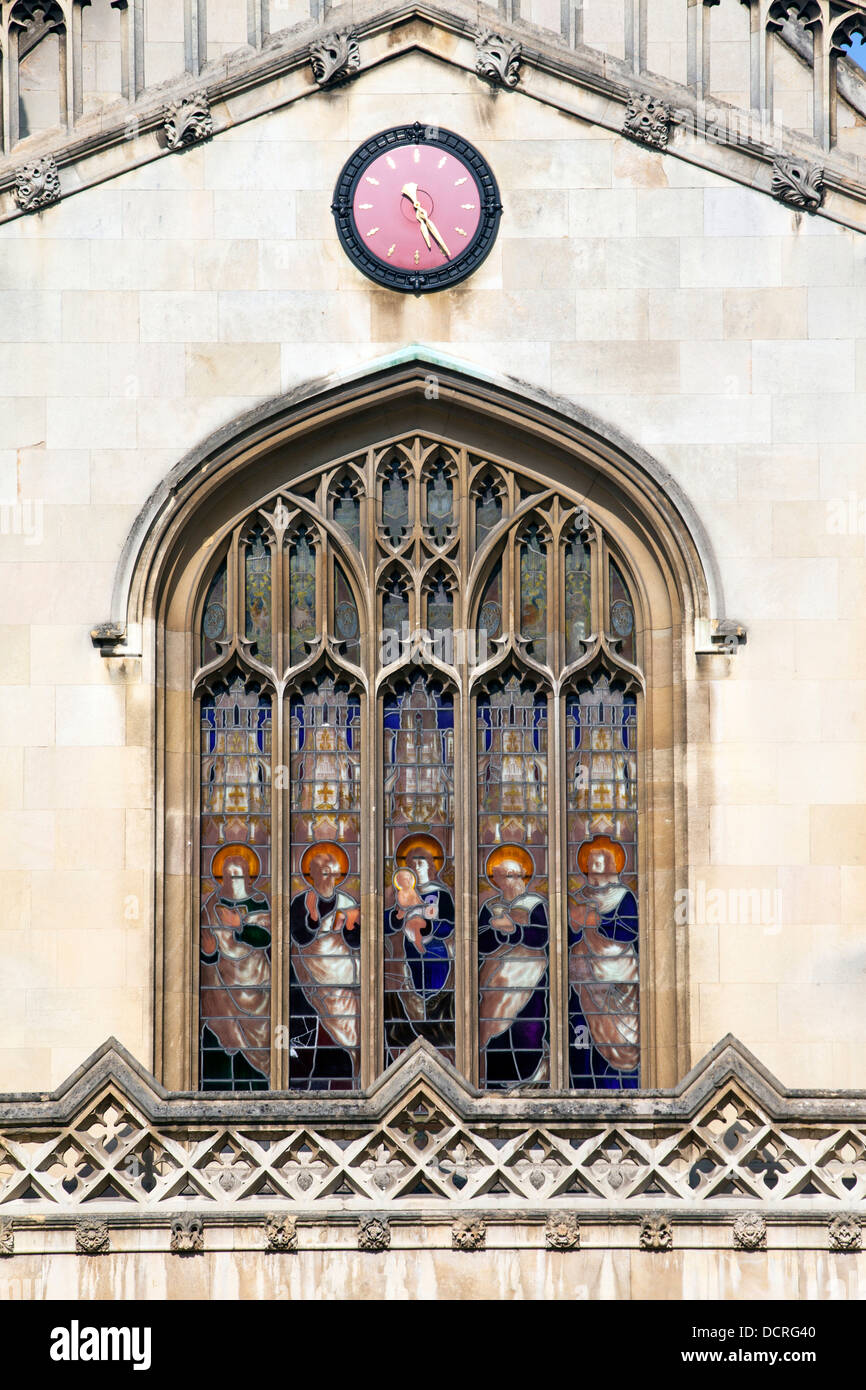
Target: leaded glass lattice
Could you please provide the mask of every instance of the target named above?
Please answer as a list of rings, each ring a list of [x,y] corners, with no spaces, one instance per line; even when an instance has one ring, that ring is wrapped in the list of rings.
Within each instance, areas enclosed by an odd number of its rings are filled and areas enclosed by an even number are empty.
[[[271,818],[270,813],[271,699],[245,687],[243,676],[235,675],[222,689],[201,701],[200,977],[201,981],[200,1084],[203,1090],[261,1090],[270,1086],[271,992]]]
[[[637,845],[637,708],[634,696],[612,688],[606,676],[599,676],[592,687],[568,698],[566,715],[567,847],[569,1020],[569,1077],[571,1086],[598,1089],[630,1089],[638,1085],[640,1054],[639,1021]]]
[[[329,677],[291,702],[291,851],[289,1047],[289,1083],[295,1089],[337,1091],[359,1087],[360,1013],[360,707],[358,699]]]
[[[455,909],[453,859],[454,814],[453,810],[454,710],[451,696],[417,676],[410,686],[389,697],[384,704],[384,823],[385,840],[384,929],[384,1027],[387,1065],[417,1038],[425,1038],[451,1062],[455,1063],[454,958]]]
[[[522,1084],[542,1086],[549,1083],[548,958],[549,931],[548,888],[548,727],[546,698],[522,687],[514,675],[501,691],[479,700],[477,719],[478,769],[478,918],[480,1083],[490,1089],[503,1089]]]

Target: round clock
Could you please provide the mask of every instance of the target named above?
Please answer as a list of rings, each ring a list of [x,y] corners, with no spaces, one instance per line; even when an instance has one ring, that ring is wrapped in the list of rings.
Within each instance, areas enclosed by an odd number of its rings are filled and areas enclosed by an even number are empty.
[[[388,288],[417,294],[444,289],[462,281],[480,265],[493,246],[502,210],[497,184],[488,164],[472,145],[450,131],[417,123],[380,132],[357,150],[345,164],[337,184],[332,209],[340,239],[349,257],[367,277]]]

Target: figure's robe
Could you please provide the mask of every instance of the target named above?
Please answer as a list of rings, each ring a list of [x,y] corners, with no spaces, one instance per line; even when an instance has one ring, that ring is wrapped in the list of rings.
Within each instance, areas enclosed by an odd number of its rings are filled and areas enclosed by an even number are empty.
[[[455,912],[453,896],[447,887],[435,880],[418,887],[417,893],[424,906],[424,918],[416,918],[412,933],[406,931],[406,912],[395,905],[385,911],[385,1027],[389,1050],[398,1052],[408,1046],[418,1037],[423,1037],[454,1061],[453,943]]]
[[[479,1041],[482,1059],[482,1084],[506,1086],[535,1082],[539,1084],[548,1079],[548,959],[549,926],[546,901],[534,893],[526,892],[507,904],[500,896],[483,904],[479,916],[479,986],[480,990]],[[507,932],[494,925],[495,920],[507,916],[515,923],[513,931]]]
[[[621,1084],[625,1073],[636,1073],[640,1058],[639,1026],[638,913],[635,895],[618,884],[602,890],[585,889],[569,908],[569,979],[571,987],[570,1027],[573,1039],[584,1024],[591,1040],[591,1057],[572,1056],[572,1073]]]
[[[220,898],[213,909],[212,920],[201,932],[201,985],[202,1021],[230,1058],[240,1052],[249,1064],[266,1079],[270,1073],[270,947],[271,941],[269,904],[266,899],[247,898],[240,900]]]
[[[289,1068],[301,1076],[307,1066],[324,1075],[354,1075],[359,1044],[360,1022],[360,930],[359,909],[354,899],[338,890],[330,899],[321,898],[312,890],[295,896],[290,907],[291,965],[290,1013],[290,1040],[298,1065]],[[323,1061],[320,1055],[322,1042],[331,1043],[330,1052],[344,1048],[348,1054],[348,1069],[333,1055]]]

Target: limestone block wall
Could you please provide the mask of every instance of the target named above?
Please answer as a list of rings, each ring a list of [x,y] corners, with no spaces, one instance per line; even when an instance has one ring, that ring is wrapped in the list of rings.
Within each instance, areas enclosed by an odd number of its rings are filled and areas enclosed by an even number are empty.
[[[862,804],[866,790],[866,691],[863,396],[866,379],[866,242],[860,233],[784,208],[763,194],[630,142],[518,93],[493,94],[445,62],[415,54],[360,75],[349,87],[311,97],[0,228],[0,518],[0,708],[0,887],[4,1006],[0,1014],[0,1090],[52,1087],[111,1033],[147,1065],[152,1051],[154,770],[149,665],[99,658],[88,631],[109,616],[112,583],[124,538],[151,491],[188,449],[259,402],[320,375],[350,373],[413,342],[530,383],[589,410],[651,453],[691,498],[716,549],[729,614],[748,625],[748,642],[736,657],[709,656],[694,663],[689,697],[688,858],[692,896],[682,905],[690,1000],[689,1045],[693,1061],[731,1030],[790,1086],[862,1085],[866,864]],[[344,159],[373,132],[415,118],[457,130],[480,147],[498,177],[505,210],[496,247],[477,274],[452,291],[418,299],[377,289],[350,266],[335,236],[329,201]]]

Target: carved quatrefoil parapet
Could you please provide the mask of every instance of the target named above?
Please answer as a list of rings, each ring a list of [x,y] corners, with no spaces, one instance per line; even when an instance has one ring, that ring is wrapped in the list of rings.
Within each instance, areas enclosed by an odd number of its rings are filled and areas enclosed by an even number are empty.
[[[265,1225],[265,1233],[268,1251],[276,1253],[296,1253],[298,1248],[296,1222],[292,1217],[286,1216],[271,1215],[266,1218]]]
[[[773,161],[772,174],[772,194],[780,201],[792,207],[815,213],[821,206],[824,198],[824,171],[822,167],[800,159],[781,156],[776,156]]]
[[[102,1255],[110,1252],[110,1240],[108,1226],[104,1221],[97,1221],[89,1220],[77,1223],[75,1230],[75,1243],[76,1253],[80,1255]]]
[[[862,1228],[860,1218],[853,1215],[841,1214],[831,1220],[828,1227],[829,1246],[831,1250],[847,1253],[859,1252],[862,1247]]]
[[[767,1243],[767,1230],[765,1218],[757,1213],[747,1213],[736,1218],[733,1227],[733,1237],[735,1249],[750,1251],[765,1250]]]
[[[622,129],[622,134],[657,149],[666,149],[668,141],[672,118],[671,109],[667,104],[647,93],[639,93],[630,95]]]
[[[481,28],[475,33],[476,59],[476,75],[495,86],[501,86],[511,90],[517,87],[520,79],[520,67],[522,52],[520,43],[508,40],[493,31]]]
[[[353,30],[345,30],[332,33],[318,43],[310,44],[310,60],[315,80],[320,88],[338,85],[348,80],[359,71],[361,64],[360,47]]]
[[[30,161],[15,170],[13,194],[19,209],[23,212],[34,212],[61,199],[61,191],[58,167],[54,155],[47,156]]]
[[[391,1238],[390,1224],[387,1220],[376,1217],[372,1217],[359,1221],[357,1242],[359,1250],[371,1253],[377,1253],[382,1252],[390,1248]]]
[[[205,92],[197,92],[172,103],[165,108],[164,123],[167,147],[172,150],[182,150],[213,136],[213,121],[209,102]]]
[[[660,1215],[649,1215],[642,1220],[640,1229],[639,1244],[642,1250],[659,1253],[670,1251],[673,1247],[673,1232],[670,1220]]]

